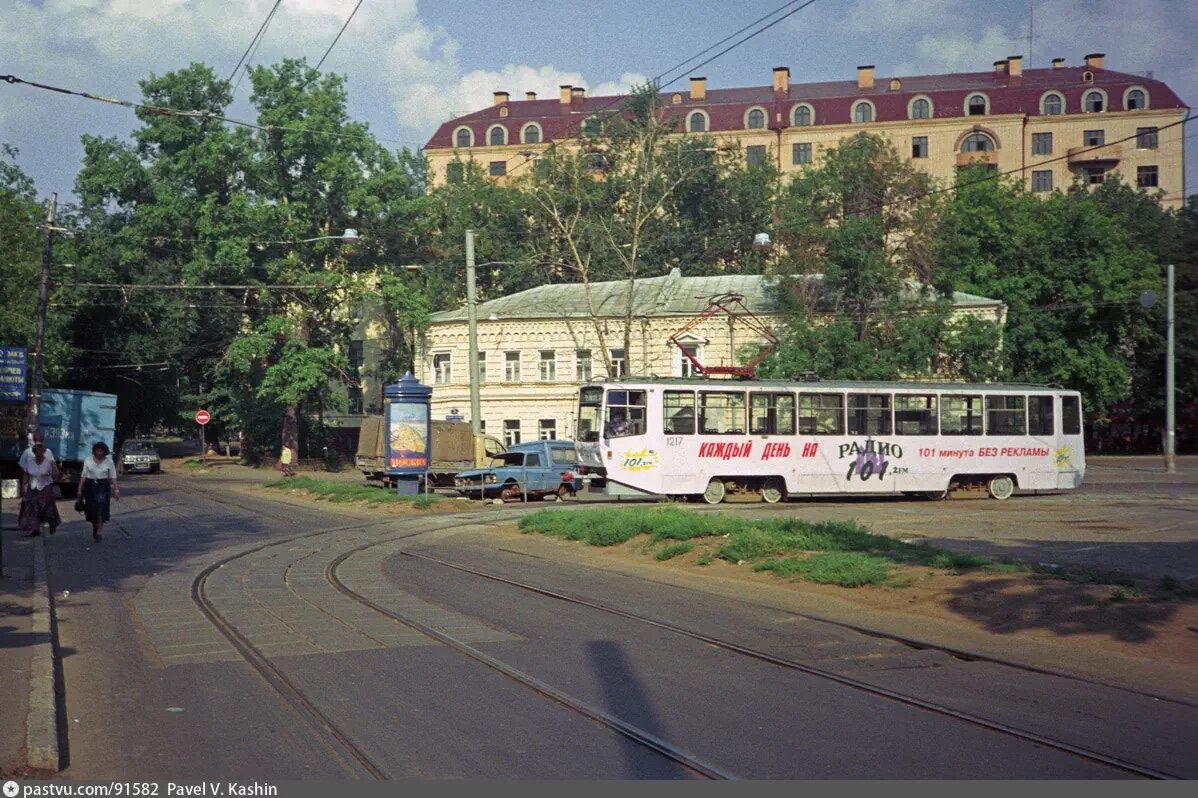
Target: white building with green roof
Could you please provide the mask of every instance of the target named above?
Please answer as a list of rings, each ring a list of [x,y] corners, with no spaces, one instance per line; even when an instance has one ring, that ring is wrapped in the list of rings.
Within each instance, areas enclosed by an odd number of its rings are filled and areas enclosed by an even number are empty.
[[[598,379],[630,375],[691,377],[692,364],[669,339],[680,328],[703,312],[711,298],[734,293],[760,319],[778,330],[792,319],[781,311],[772,278],[760,275],[684,276],[676,268],[667,275],[639,280],[544,285],[477,305],[482,420],[485,432],[511,443],[549,437],[573,437],[578,385]],[[433,314],[417,359],[423,381],[432,386],[433,418],[469,417],[467,311],[463,308]],[[738,353],[764,340],[741,324],[717,316],[690,330],[682,344],[704,365],[738,365]],[[956,312],[1005,323],[1006,305],[998,300],[957,292],[952,297]],[[627,320],[632,319],[627,347],[624,333]]]

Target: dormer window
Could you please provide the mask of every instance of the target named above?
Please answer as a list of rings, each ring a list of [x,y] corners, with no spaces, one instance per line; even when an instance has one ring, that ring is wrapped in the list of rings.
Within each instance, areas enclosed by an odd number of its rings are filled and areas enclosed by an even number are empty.
[[[812,107],[810,105],[802,104],[795,106],[793,113],[793,122],[794,126],[803,127],[812,125],[814,116]]]
[[[536,123],[527,123],[522,130],[522,143],[527,144],[537,144],[541,142],[541,127]]]
[[[601,135],[603,131],[603,126],[602,121],[597,117],[589,117],[583,122],[582,129],[582,136],[593,137]]]
[[[488,142],[490,146],[504,146],[507,142],[507,129],[501,125],[493,125],[488,132]]]
[[[708,119],[706,113],[702,111],[694,111],[687,117],[687,130],[692,133],[701,133],[708,131]]]
[[[746,113],[745,126],[748,129],[764,129],[766,125],[766,115],[764,110],[760,108],[752,108]]]
[[[1143,110],[1148,108],[1147,94],[1143,89],[1136,88],[1130,90],[1126,93],[1124,105],[1126,110]]]
[[[929,99],[922,97],[918,97],[911,101],[909,112],[910,119],[927,119],[931,118],[932,112],[932,106]]]
[[[1103,112],[1105,105],[1105,97],[1102,92],[1095,90],[1087,93],[1084,98],[1083,105],[1086,112],[1093,113]]]
[[[970,116],[985,115],[989,114],[989,102],[986,95],[980,93],[970,94],[966,101],[966,115]]]
[[[459,127],[455,132],[454,139],[455,147],[462,148],[467,148],[473,146],[473,133],[471,129],[467,127]]]
[[[869,123],[874,121],[874,106],[868,101],[860,101],[854,106],[853,119],[855,123]]]
[[[1042,99],[1041,108],[1042,115],[1060,115],[1064,113],[1065,104],[1063,96],[1055,92],[1045,93]]]

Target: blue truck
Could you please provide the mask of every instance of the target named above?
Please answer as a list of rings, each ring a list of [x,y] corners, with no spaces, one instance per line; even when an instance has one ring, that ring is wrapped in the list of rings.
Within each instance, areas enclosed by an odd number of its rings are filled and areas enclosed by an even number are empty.
[[[45,389],[42,393],[39,411],[39,427],[45,437],[46,446],[54,453],[60,469],[60,482],[66,495],[70,495],[78,483],[84,459],[90,455],[92,446],[97,442],[105,442],[113,451],[116,422],[117,396],[98,392],[63,389]],[[19,405],[20,425],[15,434],[10,430],[0,438],[0,463],[6,476],[17,476],[16,460],[27,445],[27,437],[19,432],[24,429],[24,405]]]
[[[573,441],[551,440],[533,442],[513,445],[508,451],[494,456],[487,467],[458,472],[454,480],[455,489],[462,495],[473,498],[497,497],[505,501],[520,501],[526,498],[542,498],[552,495],[563,497],[575,494],[581,487],[577,466],[577,457]]]

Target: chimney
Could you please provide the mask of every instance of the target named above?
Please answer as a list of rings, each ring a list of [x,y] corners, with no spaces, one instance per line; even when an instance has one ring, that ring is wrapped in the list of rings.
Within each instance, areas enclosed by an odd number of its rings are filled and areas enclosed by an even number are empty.
[[[572,86],[568,84],[559,86],[560,92],[560,103],[567,106],[571,104]]]
[[[1014,55],[1008,57],[1008,73],[1013,78],[1022,78],[1022,55]]]
[[[1104,66],[1104,53],[1092,53],[1086,55],[1084,58],[1086,66],[1092,69],[1102,69]]]
[[[863,89],[872,89],[874,86],[875,65],[865,65],[863,66],[858,66],[857,87]]]
[[[508,101],[510,97],[509,93],[505,91],[495,91],[493,94],[493,105],[498,106],[505,105]]]
[[[773,88],[776,93],[783,94],[787,94],[789,90],[789,85],[790,71],[788,67],[783,66],[773,68]]]
[[[572,87],[571,92],[572,98],[578,98],[580,99],[586,97],[586,91],[584,87]]]
[[[690,100],[704,101],[706,97],[706,78],[699,76],[692,76],[690,79]]]
[[[1054,58],[1052,61],[1052,69],[1059,69],[1064,68],[1066,59],[1062,58]]]
[[[993,63],[994,69],[996,76],[1001,76],[1007,73],[1007,60],[999,60],[994,62]]]
[[[536,92],[532,91],[526,91],[526,101],[534,101],[538,98]]]

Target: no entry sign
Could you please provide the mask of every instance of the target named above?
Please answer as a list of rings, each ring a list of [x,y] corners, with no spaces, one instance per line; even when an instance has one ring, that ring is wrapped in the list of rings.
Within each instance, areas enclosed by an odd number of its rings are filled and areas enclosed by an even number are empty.
[[[208,411],[200,408],[195,415],[195,421],[200,425],[205,425],[209,422],[211,417]]]

